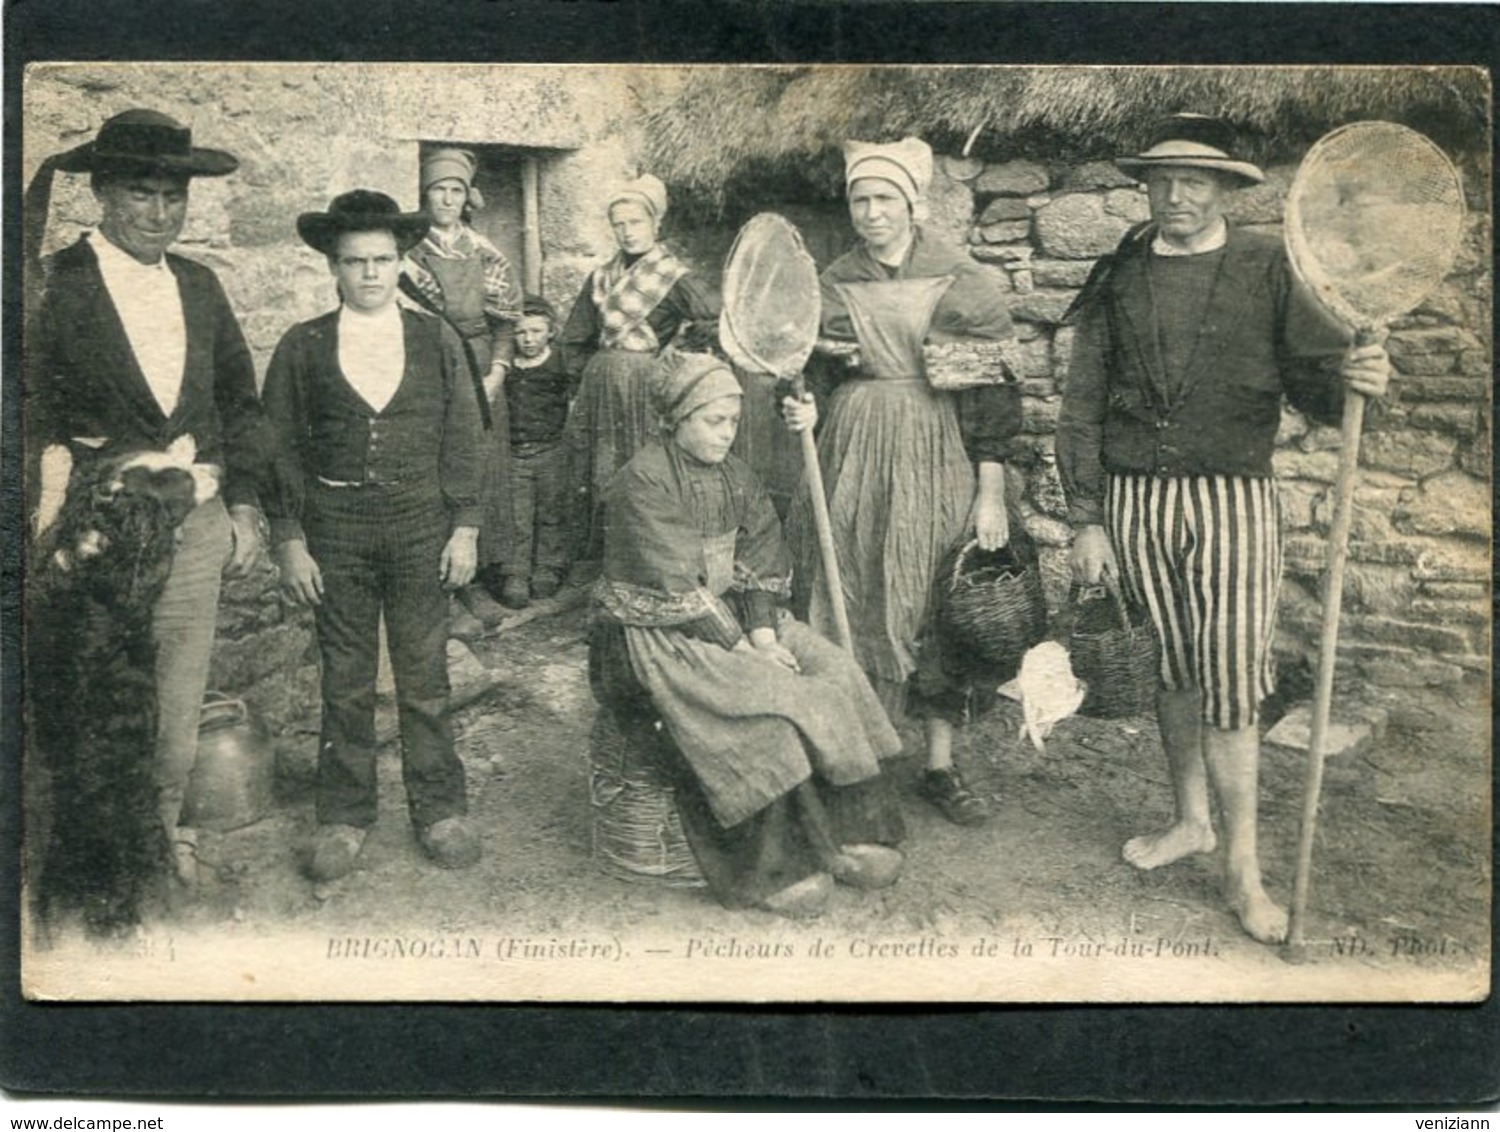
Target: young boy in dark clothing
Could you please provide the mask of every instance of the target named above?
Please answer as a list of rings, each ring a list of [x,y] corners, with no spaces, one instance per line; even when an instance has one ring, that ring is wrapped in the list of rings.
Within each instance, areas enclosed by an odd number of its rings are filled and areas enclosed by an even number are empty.
[[[514,525],[509,571],[502,582],[500,601],[513,608],[524,608],[533,597],[543,599],[557,593],[568,570],[567,459],[561,436],[578,382],[565,371],[559,351],[552,348],[558,321],[553,307],[541,297],[525,296],[515,331],[515,355],[504,383],[509,418],[510,464]]]

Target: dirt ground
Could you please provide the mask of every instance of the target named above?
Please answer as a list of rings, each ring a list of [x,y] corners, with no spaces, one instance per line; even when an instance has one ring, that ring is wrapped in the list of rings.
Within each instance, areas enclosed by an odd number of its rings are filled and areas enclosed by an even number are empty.
[[[487,689],[455,713],[460,749],[470,774],[471,814],[485,837],[485,859],[471,872],[443,872],[423,861],[409,830],[393,743],[382,754],[382,815],[352,876],[318,891],[298,871],[314,824],[307,785],[289,790],[266,821],[206,841],[201,898],[179,912],[182,930],[225,925],[268,935],[291,930],[375,938],[419,925],[431,934],[503,931],[514,937],[662,935],[748,939],[789,930],[852,939],[1029,939],[1040,951],[1208,939],[1218,962],[1255,980],[1285,966],[1277,951],[1243,937],[1217,894],[1221,860],[1211,855],[1142,874],[1120,860],[1120,847],[1130,835],[1168,820],[1172,797],[1153,722],[1071,719],[1059,725],[1042,754],[1018,736],[1019,711],[1009,702],[961,734],[957,755],[973,786],[994,800],[995,817],[979,829],[951,826],[913,793],[922,741],[915,727],[905,729],[909,754],[894,764],[909,824],[907,869],[895,887],[871,894],[842,889],[817,925],[789,925],[764,912],[722,909],[702,890],[625,883],[605,874],[592,859],[588,736],[595,709],[586,681],[585,609],[576,591],[553,612],[472,643],[485,672],[468,662],[454,676],[459,689]],[[1394,703],[1386,732],[1369,749],[1329,763],[1315,854],[1308,939],[1323,961],[1351,961],[1372,972],[1488,970],[1490,877],[1490,748],[1487,691],[1476,683],[1456,690],[1427,690]],[[1273,896],[1290,898],[1303,784],[1302,759],[1268,747],[1262,769],[1262,859]],[[302,734],[287,765],[309,762],[316,737]]]

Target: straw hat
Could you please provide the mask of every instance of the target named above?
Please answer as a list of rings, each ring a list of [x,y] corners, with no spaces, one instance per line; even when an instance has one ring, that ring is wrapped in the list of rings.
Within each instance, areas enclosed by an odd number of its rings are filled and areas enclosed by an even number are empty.
[[[1203,115],[1183,113],[1170,116],[1156,124],[1151,146],[1139,154],[1116,158],[1115,163],[1124,173],[1143,181],[1152,168],[1166,166],[1205,168],[1228,174],[1244,185],[1259,184],[1265,180],[1265,174],[1259,167],[1234,155],[1235,136],[1232,127],[1225,121]]]

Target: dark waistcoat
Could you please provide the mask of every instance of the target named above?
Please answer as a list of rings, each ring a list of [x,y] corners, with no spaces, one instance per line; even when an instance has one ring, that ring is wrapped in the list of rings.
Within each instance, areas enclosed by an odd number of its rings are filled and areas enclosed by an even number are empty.
[[[338,311],[293,327],[281,340],[269,368],[264,395],[266,410],[283,444],[283,456],[277,463],[276,485],[267,506],[275,538],[296,537],[306,495],[318,479],[340,484],[428,486],[440,490],[458,526],[478,525],[481,484],[480,433],[477,405],[457,336],[436,318],[407,310],[402,312],[406,364],[399,387],[379,412],[362,398],[342,374],[338,362]]]

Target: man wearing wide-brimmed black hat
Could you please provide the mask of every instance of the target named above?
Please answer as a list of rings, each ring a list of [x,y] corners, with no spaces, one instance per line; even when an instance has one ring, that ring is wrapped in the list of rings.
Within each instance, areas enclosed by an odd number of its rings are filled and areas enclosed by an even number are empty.
[[[263,549],[257,486],[270,453],[250,353],[218,279],[208,267],[167,252],[183,228],[192,178],[227,176],[239,163],[230,153],[193,146],[190,130],[161,112],[134,108],[106,120],[92,141],[46,160],[27,195],[28,285],[45,278],[45,288],[27,322],[25,414],[29,461],[28,500],[43,523],[61,499],[62,483],[44,483],[40,468],[80,470],[96,459],[153,450],[194,465],[200,502],[184,522],[168,585],[154,611],[158,729],[157,772],[161,814],[181,881],[196,881],[196,832],[177,824],[196,751],[199,716],[209,665],[222,574],[243,574]],[[97,228],[40,267],[32,260],[41,240],[53,173],[87,173],[102,214]]]
[[[1161,736],[1173,777],[1176,817],[1169,829],[1127,841],[1123,857],[1145,871],[1217,847],[1208,798],[1211,786],[1218,800],[1226,839],[1225,894],[1244,931],[1262,942],[1277,942],[1286,934],[1286,913],[1264,890],[1257,848],[1258,704],[1272,689],[1271,645],[1281,564],[1278,510],[1271,460],[1284,397],[1296,408],[1329,423],[1338,419],[1345,388],[1376,398],[1385,392],[1390,364],[1380,344],[1352,348],[1293,278],[1280,240],[1229,225],[1224,215],[1233,191],[1265,180],[1260,169],[1236,153],[1234,130],[1218,119],[1181,113],[1160,123],[1149,148],[1116,164],[1145,185],[1152,217],[1097,266],[1078,301],[1079,318],[1057,434],[1057,461],[1074,526],[1073,567],[1078,580],[1094,585],[1111,574],[1149,611],[1162,646],[1158,710]]]
[[[463,868],[478,860],[482,846],[467,821],[466,782],[447,717],[448,593],[473,581],[482,508],[482,437],[478,404],[458,336],[438,318],[396,305],[402,256],[421,240],[430,223],[423,213],[404,213],[389,195],[356,189],[334,199],[326,212],[305,213],[296,222],[301,239],[326,257],[342,300],[339,309],[294,327],[281,339],[268,370],[263,399],[281,445],[275,488],[266,501],[283,587],[297,600],[315,606],[322,667],[322,729],[316,797],[318,823],[308,871],[315,881],[332,882],[352,870],[377,814],[375,712],[378,628],[384,615],[395,682],[408,810],[422,852],[442,867]]]

